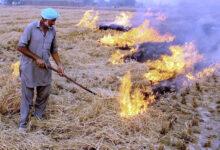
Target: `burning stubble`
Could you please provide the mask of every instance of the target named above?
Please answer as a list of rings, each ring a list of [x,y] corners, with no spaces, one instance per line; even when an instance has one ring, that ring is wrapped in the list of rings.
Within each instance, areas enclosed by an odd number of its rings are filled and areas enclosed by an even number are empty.
[[[99,14],[97,10],[95,13],[93,9],[89,10],[88,10],[85,12],[83,17],[77,25],[76,23],[76,26],[80,26],[85,27],[92,29],[96,28],[96,23],[99,17]]]
[[[182,149],[206,144],[208,140],[211,140],[210,147],[216,148],[218,136],[215,132],[219,129],[214,125],[220,123],[213,118],[218,117],[219,105],[219,74],[218,69],[214,71],[215,76],[203,77],[197,81],[202,92],[199,92],[195,84],[188,86],[189,90],[179,87],[177,91],[163,96],[152,105],[146,109],[147,111],[139,114],[129,119],[124,118],[119,115],[121,108],[119,105],[119,97],[124,96],[119,94],[119,90],[122,85],[121,81],[128,70],[131,69],[130,74],[131,88],[129,95],[132,100],[135,89],[143,89],[150,85],[143,75],[150,71],[147,66],[134,61],[127,63],[116,65],[112,65],[109,61],[111,54],[115,51],[115,47],[107,47],[100,44],[98,40],[110,33],[115,35],[115,31],[101,31],[75,26],[82,18],[85,9],[58,9],[62,16],[57,21],[57,32],[59,47],[59,53],[64,64],[66,73],[84,85],[101,94],[104,98],[99,98],[91,96],[55,74],[53,76],[52,92],[46,114],[46,120],[36,120],[31,117],[26,134],[17,132],[17,124],[19,120],[19,103],[21,95],[18,76],[14,81],[7,77],[12,76],[13,69],[8,69],[8,66],[18,61],[20,54],[15,51],[16,40],[19,39],[22,33],[18,29],[23,29],[28,23],[20,24],[20,22],[30,22],[39,18],[40,8],[31,8],[32,12],[28,14],[26,12],[30,10],[30,6],[17,9],[8,7],[0,9],[0,15],[7,15],[7,19],[3,16],[0,35],[1,50],[0,63],[1,71],[0,82],[1,108],[7,109],[1,109],[0,122],[1,133],[0,140],[0,148],[5,149],[5,145],[10,149],[26,149],[45,149],[49,148],[54,149],[66,149],[70,148],[77,149],[87,148],[106,149],[155,149],[159,148]],[[119,10],[115,11],[101,10],[99,18],[111,18],[111,21],[122,12]],[[10,20],[17,25],[4,25]],[[184,93],[185,101],[183,105],[181,93]],[[19,14],[18,19],[13,17]],[[170,21],[168,16],[165,21]],[[193,98],[197,104],[193,104]],[[9,11],[11,14],[4,14]],[[198,46],[194,43],[199,51]],[[55,62],[51,63],[55,66]]]

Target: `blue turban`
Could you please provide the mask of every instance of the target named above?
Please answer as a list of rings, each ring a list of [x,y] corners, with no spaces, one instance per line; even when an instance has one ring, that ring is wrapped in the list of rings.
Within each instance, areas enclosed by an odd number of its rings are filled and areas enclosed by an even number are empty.
[[[47,9],[42,10],[41,15],[44,19],[52,20],[57,18],[61,15],[55,11],[55,10],[51,8],[47,8]]]

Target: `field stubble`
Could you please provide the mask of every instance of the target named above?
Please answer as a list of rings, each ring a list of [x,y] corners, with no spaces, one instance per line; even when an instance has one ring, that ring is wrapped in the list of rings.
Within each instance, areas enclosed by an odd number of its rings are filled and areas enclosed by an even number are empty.
[[[19,121],[19,103],[21,95],[19,77],[12,81],[12,70],[9,66],[20,59],[20,53],[16,51],[16,45],[26,25],[30,22],[40,19],[41,6],[37,8],[31,7],[31,13],[29,7],[1,7],[0,12],[1,25],[0,26],[0,69],[1,73],[0,80],[0,85],[1,89],[0,94],[0,149],[85,149],[135,149],[177,149],[198,148],[205,147],[214,148],[218,147],[219,135],[216,131],[219,131],[219,123],[220,103],[219,99],[220,81],[219,71],[212,76],[189,87],[180,89],[176,92],[162,98],[149,108],[147,112],[132,119],[124,119],[119,116],[118,90],[120,86],[120,79],[130,68],[131,72],[131,77],[135,87],[139,87],[147,85],[146,81],[142,76],[148,69],[145,65],[136,62],[132,62],[122,65],[114,66],[108,61],[115,48],[102,46],[97,40],[109,32],[113,33],[117,31],[106,31],[92,30],[81,27],[74,26],[81,19],[85,9],[76,8],[72,9],[57,9],[61,16],[56,23],[60,57],[65,67],[65,72],[76,81],[96,92],[102,96],[102,98],[92,95],[83,90],[78,88],[73,84],[65,79],[60,77],[54,73],[50,100],[46,113],[46,120],[38,120],[29,116],[28,128],[26,133],[20,132],[16,129]],[[107,10],[101,10],[100,17],[102,22],[114,20],[112,19],[121,11],[117,10],[108,12]],[[54,62],[50,62],[55,66]],[[217,124],[217,127],[212,127]]]

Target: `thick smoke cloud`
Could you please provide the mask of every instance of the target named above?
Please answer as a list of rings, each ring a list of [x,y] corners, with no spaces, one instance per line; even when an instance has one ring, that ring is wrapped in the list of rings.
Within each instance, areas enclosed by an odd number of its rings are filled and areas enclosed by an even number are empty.
[[[162,32],[169,32],[177,36],[174,42],[182,44],[185,42],[194,42],[199,51],[205,55],[207,59],[204,63],[210,63],[214,61],[220,62],[220,12],[219,7],[220,9],[220,4],[218,0],[209,0],[211,1],[203,0],[156,0],[147,1],[145,0],[137,0],[137,3],[143,2],[144,6],[142,10],[150,7],[154,10],[159,11],[164,13],[167,17],[166,21],[159,24],[158,29]]]

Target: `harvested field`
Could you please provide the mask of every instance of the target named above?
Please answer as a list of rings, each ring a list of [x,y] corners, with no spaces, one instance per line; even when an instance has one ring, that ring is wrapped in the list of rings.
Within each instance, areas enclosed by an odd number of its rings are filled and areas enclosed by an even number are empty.
[[[111,30],[105,31],[74,26],[80,21],[87,8],[55,8],[62,15],[56,22],[56,26],[59,49],[59,54],[65,68],[65,73],[76,81],[93,91],[97,92],[100,96],[95,96],[79,88],[70,82],[53,72],[53,78],[51,94],[48,107],[47,107],[45,120],[39,120],[30,116],[28,125],[27,132],[19,132],[17,127],[19,122],[19,104],[21,96],[20,87],[20,81],[19,77],[13,79],[12,74],[13,70],[10,65],[20,60],[21,55],[16,49],[16,45],[28,23],[40,19],[40,14],[43,7],[6,7],[0,6],[0,85],[1,89],[0,94],[0,149],[42,149],[107,150],[130,150],[159,149],[157,150],[169,149],[174,150],[179,149],[183,150],[188,149],[220,149],[220,71],[216,70],[213,74],[188,86],[180,88],[176,91],[170,94],[165,95],[150,106],[146,112],[130,119],[121,118],[119,114],[120,106],[118,100],[120,96],[118,92],[121,84],[121,79],[129,69],[131,72],[131,79],[134,87],[142,87],[148,85],[146,80],[142,75],[149,70],[144,64],[133,61],[125,64],[112,65],[109,59],[111,55],[115,50],[115,47],[107,47],[100,44],[98,40],[108,33],[115,33],[120,32]],[[113,21],[116,15],[120,14],[123,9],[100,9],[99,23]],[[52,66],[56,65],[51,58]],[[130,11],[136,11],[131,8]]]

